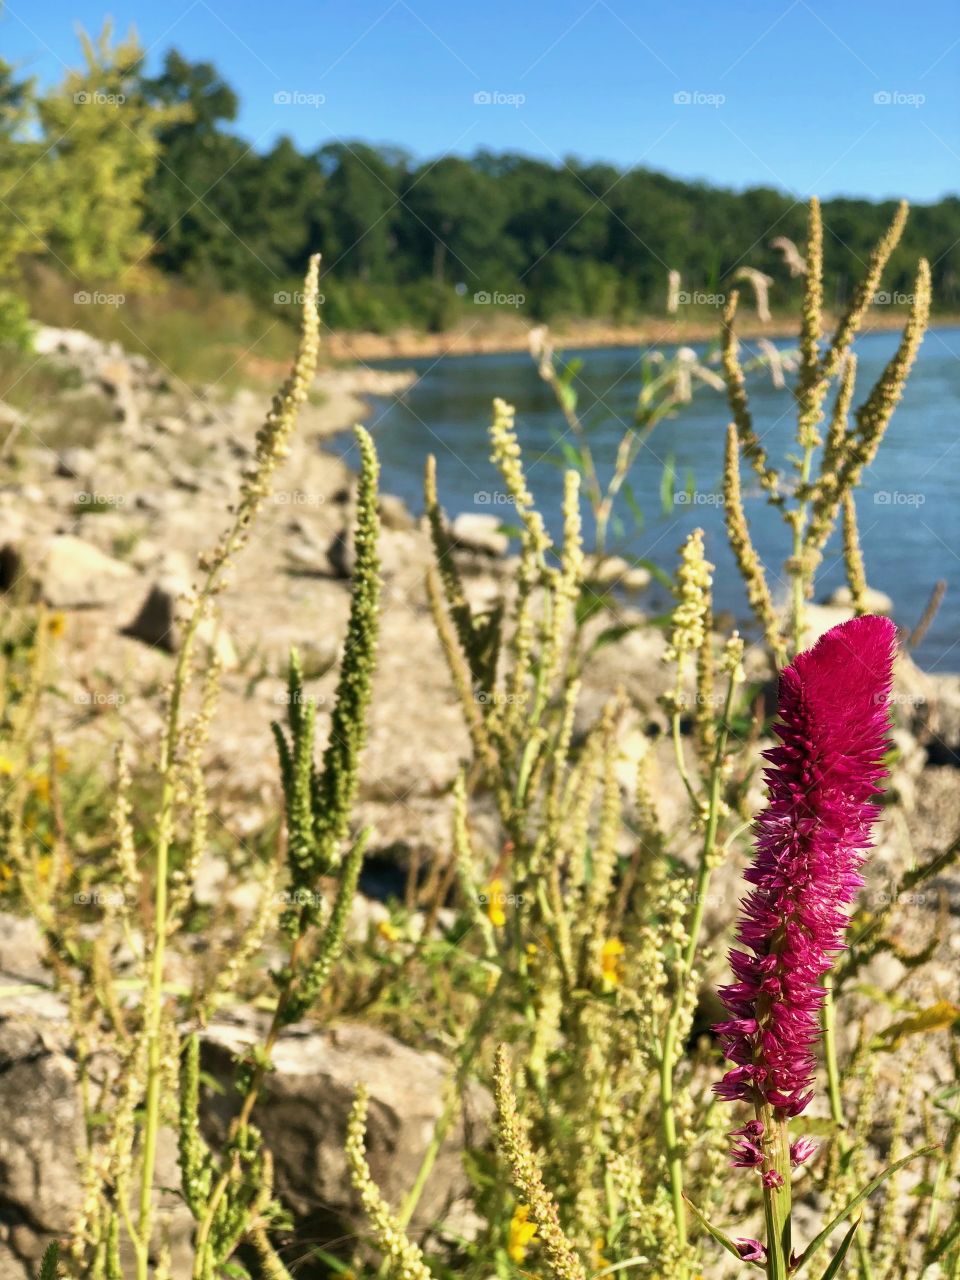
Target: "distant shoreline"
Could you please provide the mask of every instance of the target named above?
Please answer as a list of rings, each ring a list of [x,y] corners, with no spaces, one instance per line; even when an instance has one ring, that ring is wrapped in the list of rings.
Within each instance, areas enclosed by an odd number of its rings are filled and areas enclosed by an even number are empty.
[[[478,331],[478,326],[436,334],[402,329],[388,335],[362,332],[326,331],[322,340],[325,356],[337,362],[440,357],[444,355],[470,355],[504,353],[527,350],[533,325],[513,324],[502,328]],[[550,326],[551,339],[558,349],[678,345],[708,341],[719,338],[720,316],[715,319],[650,319],[624,326],[594,320]],[[737,325],[740,336],[749,340],[764,337],[770,339],[796,338],[798,331],[795,319],[775,318],[764,324],[745,314]],[[871,313],[864,323],[863,332],[891,331],[901,329],[907,312],[899,311],[887,315]],[[960,315],[936,316],[933,328],[960,328]],[[824,325],[828,333],[833,327],[834,317],[825,317]]]

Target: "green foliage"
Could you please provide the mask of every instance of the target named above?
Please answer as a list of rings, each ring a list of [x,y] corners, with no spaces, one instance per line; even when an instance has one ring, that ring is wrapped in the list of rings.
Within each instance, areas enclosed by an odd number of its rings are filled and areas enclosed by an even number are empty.
[[[52,256],[83,285],[106,280],[119,281],[149,254],[152,241],[143,226],[145,190],[160,155],[158,132],[163,124],[183,114],[183,108],[161,106],[146,99],[138,76],[142,52],[134,37],[114,45],[109,23],[96,40],[81,34],[85,67],[67,72],[61,85],[38,101],[38,117],[47,145],[43,168],[46,190],[54,208],[47,237]]]

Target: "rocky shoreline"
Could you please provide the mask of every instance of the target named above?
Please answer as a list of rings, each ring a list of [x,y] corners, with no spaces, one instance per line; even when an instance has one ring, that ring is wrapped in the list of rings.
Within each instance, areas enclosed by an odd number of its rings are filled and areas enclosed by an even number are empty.
[[[495,324],[481,319],[448,332],[434,333],[402,328],[387,334],[340,331],[329,331],[325,336],[325,353],[337,361],[433,358],[445,355],[472,355],[527,351],[536,323],[519,317],[500,317]],[[557,350],[585,349],[607,347],[654,347],[718,341],[720,328],[719,311],[711,316],[649,318],[630,324],[595,321],[561,322],[551,326],[551,337]],[[774,317],[765,323],[745,310],[738,318],[738,330],[742,339],[795,339],[798,334],[796,317]],[[887,311],[873,309],[868,315],[862,332],[900,331],[905,314],[892,308]],[[960,315],[943,315],[935,319],[937,327],[960,328]],[[827,332],[836,322],[836,316],[823,317]]]

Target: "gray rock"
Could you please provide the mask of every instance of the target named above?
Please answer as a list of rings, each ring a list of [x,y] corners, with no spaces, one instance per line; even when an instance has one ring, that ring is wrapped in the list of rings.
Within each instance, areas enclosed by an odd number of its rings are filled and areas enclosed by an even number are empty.
[[[868,587],[864,595],[864,603],[868,612],[888,616],[893,613],[894,605],[891,597],[878,589]],[[827,604],[848,608],[852,607],[852,595],[849,586],[840,586],[828,597]]]
[[[408,531],[416,527],[416,520],[403,500],[395,496],[387,494],[381,494],[378,501],[380,520],[384,528],[396,531]]]
[[[190,578],[178,569],[167,568],[150,587],[135,617],[122,631],[125,635],[170,653],[178,653],[182,642],[180,597],[190,591]],[[225,670],[233,670],[240,664],[236,649],[228,633],[214,618],[204,618],[197,631],[197,638],[217,654]]]
[[[635,566],[621,556],[605,556],[591,568],[589,576],[592,585],[607,588],[618,588],[631,592],[638,592],[648,588],[651,581],[651,573],[642,566]]]
[[[72,535],[59,534],[46,537],[6,543],[0,550],[0,590],[26,589],[33,597],[41,599],[52,608],[73,609],[102,606],[121,599],[135,575],[128,565],[107,555],[94,545]]]
[[[0,1280],[23,1280],[34,1275],[46,1244],[68,1227],[80,1196],[74,1153],[84,1140],[77,1090],[75,1065],[66,1052],[58,1025],[18,1018],[0,1021],[0,1108],[4,1117],[0,1133]]]
[[[322,1246],[365,1228],[362,1212],[351,1186],[343,1149],[347,1117],[359,1082],[370,1089],[367,1151],[372,1173],[390,1203],[397,1204],[410,1189],[443,1104],[449,1066],[438,1054],[411,1049],[380,1030],[358,1025],[343,1025],[321,1033],[305,1027],[293,1028],[280,1038],[274,1054],[275,1069],[268,1077],[254,1117],[274,1157],[277,1191],[297,1219],[298,1235]],[[463,1120],[454,1125],[441,1148],[412,1223],[413,1233],[442,1219],[450,1230],[469,1234],[472,1220],[468,1180],[462,1165],[462,1149],[486,1141],[492,1104],[488,1094],[478,1087],[467,1091]],[[226,1085],[233,1077],[233,1059],[254,1038],[251,1028],[215,1023],[204,1035],[204,1067]],[[219,1143],[236,1108],[237,1095],[229,1088],[204,1100],[202,1115],[206,1130]]]
[[[60,477],[82,480],[88,483],[95,471],[97,463],[95,455],[92,450],[81,447],[70,447],[63,450],[57,455],[55,465],[55,474]]]
[[[466,512],[455,517],[450,526],[450,535],[455,545],[463,549],[497,557],[505,555],[509,548],[509,537],[501,531],[502,520],[494,514]]]
[[[345,579],[351,578],[353,574],[356,560],[353,531],[351,527],[347,527],[334,536],[327,548],[326,557],[333,576]]]
[[[34,1280],[43,1251],[51,1239],[68,1235],[83,1193],[75,1154],[83,1147],[84,1130],[75,1062],[71,1053],[66,1010],[61,1001],[42,992],[39,998],[31,997],[29,1010],[12,1008],[6,999],[0,1005],[0,1108],[5,1119],[0,1128],[0,1280]],[[166,1129],[159,1134],[156,1175],[158,1228],[169,1244],[173,1275],[190,1274],[192,1218],[173,1188],[179,1184],[176,1136]],[[132,1274],[132,1258],[124,1257],[125,1274]]]
[[[43,964],[45,945],[38,925],[32,918],[15,916],[7,913],[0,913],[0,972],[9,980],[20,982],[47,982],[49,974]]]
[[[182,435],[186,427],[186,422],[184,418],[173,415],[164,415],[154,420],[152,424],[154,431],[159,434],[177,436]]]

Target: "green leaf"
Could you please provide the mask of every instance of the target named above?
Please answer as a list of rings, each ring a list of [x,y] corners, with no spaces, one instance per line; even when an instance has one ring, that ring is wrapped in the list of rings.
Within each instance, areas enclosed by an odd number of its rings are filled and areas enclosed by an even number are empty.
[[[660,503],[664,514],[668,515],[672,513],[674,508],[674,499],[676,476],[675,457],[671,452],[665,461],[661,475],[660,486]]]
[[[596,651],[622,638],[626,635],[638,629],[641,624],[635,623],[625,624],[610,626],[600,633],[591,647],[591,653]]]
[[[883,1184],[891,1176],[913,1160],[930,1154],[938,1148],[937,1144],[930,1144],[914,1152],[893,1164],[883,1171],[875,1178],[848,1203],[815,1238],[807,1247],[798,1260],[794,1270],[798,1272],[815,1254],[839,1225],[843,1222]]]
[[[220,1263],[220,1268],[228,1275],[235,1278],[235,1280],[249,1280],[250,1274],[248,1270],[240,1264],[232,1261],[228,1261]]]
[[[674,581],[668,572],[651,559],[644,557],[638,557],[631,561],[635,566],[645,568],[651,573],[652,577],[668,590],[673,592],[674,588]]]
[[[708,1220],[685,1194],[683,1199],[703,1227],[715,1241],[740,1261],[744,1261],[738,1248],[732,1239],[721,1230],[712,1224]],[[762,1264],[758,1262],[753,1262],[746,1264],[762,1269]]]
[[[840,1268],[848,1253],[861,1222],[861,1217],[857,1217],[848,1230],[841,1243],[836,1253],[820,1280],[833,1280],[839,1273]]]
[[[57,1280],[58,1272],[59,1253],[60,1247],[58,1241],[51,1241],[44,1253],[38,1275],[38,1280]]]
[[[568,441],[561,441],[560,444],[561,451],[569,467],[582,474],[584,467],[581,452],[577,449]]]
[[[581,627],[594,616],[602,610],[610,605],[612,598],[608,592],[597,592],[584,585],[582,588],[576,604],[575,615],[577,626]]]
[[[645,523],[645,519],[643,511],[632,487],[629,482],[625,482],[622,487],[621,491],[634,520],[635,527],[637,531],[642,531]]]
[[[945,1000],[941,1000],[887,1027],[876,1036],[874,1042],[875,1046],[887,1050],[894,1050],[900,1047],[905,1037],[920,1034],[927,1034],[951,1028],[955,1030],[960,1029],[960,1007]]]

